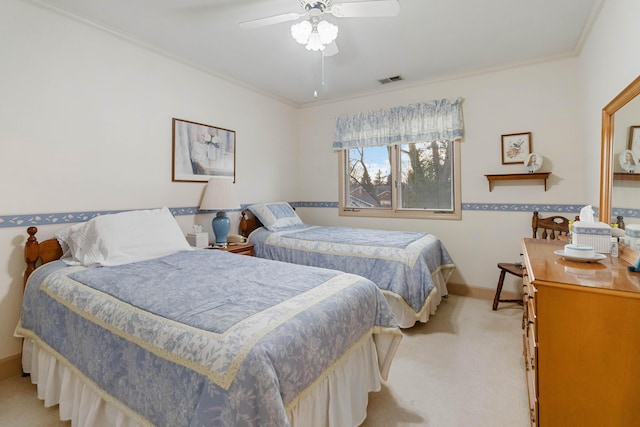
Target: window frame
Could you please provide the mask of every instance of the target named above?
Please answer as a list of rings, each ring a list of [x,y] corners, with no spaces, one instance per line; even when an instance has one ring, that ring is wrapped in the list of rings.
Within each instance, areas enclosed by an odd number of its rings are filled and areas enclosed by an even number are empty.
[[[392,148],[390,161],[392,182],[391,189],[392,195],[391,199],[392,203],[390,209],[386,209],[368,208],[364,209],[345,207],[346,197],[347,150],[338,150],[339,189],[338,193],[339,197],[338,205],[339,211],[339,216],[358,217],[396,218],[417,219],[461,220],[462,216],[461,199],[461,170],[460,139],[452,141],[453,171],[452,176],[454,180],[453,187],[454,194],[453,201],[453,211],[448,212],[424,209],[424,210],[398,208],[397,191],[399,168],[399,146],[395,144]]]

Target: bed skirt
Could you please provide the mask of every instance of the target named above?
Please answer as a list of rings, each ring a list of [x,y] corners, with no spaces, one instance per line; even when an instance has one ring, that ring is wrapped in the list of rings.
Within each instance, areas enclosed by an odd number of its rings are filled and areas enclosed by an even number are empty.
[[[388,366],[379,366],[374,337],[370,336],[360,344],[354,348],[287,407],[287,413],[292,427],[317,426],[358,426],[365,420],[369,392],[381,390],[381,376],[386,377]],[[150,425],[147,421],[110,396],[46,348],[40,346],[31,339],[24,338],[22,360],[23,371],[30,374],[32,383],[36,384],[38,398],[44,401],[45,408],[59,404],[59,416],[61,420],[71,420],[73,427],[122,427]]]
[[[413,326],[418,322],[425,323],[429,320],[430,315],[434,314],[443,297],[448,295],[447,282],[455,268],[453,265],[446,265],[439,268],[436,272],[432,273],[432,279],[434,283],[434,287],[428,296],[419,312],[415,312],[413,308],[401,297],[394,293],[382,290],[400,327],[401,328],[409,328]]]

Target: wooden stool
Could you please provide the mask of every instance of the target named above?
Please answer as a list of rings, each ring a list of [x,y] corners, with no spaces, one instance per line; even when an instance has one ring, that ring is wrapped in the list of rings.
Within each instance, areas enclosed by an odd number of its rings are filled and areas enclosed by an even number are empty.
[[[506,273],[509,273],[515,276],[522,278],[524,274],[524,269],[521,264],[517,263],[498,263],[497,265],[500,270],[500,274],[497,287],[496,292],[493,303],[493,310],[497,310],[499,302],[508,302],[517,303],[521,305],[523,304],[522,299],[501,299],[500,297],[503,286]]]

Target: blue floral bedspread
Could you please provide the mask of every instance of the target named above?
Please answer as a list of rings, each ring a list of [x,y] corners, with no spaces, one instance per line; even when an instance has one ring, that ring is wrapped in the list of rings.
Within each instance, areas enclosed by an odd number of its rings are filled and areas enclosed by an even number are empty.
[[[47,264],[33,272],[26,289],[17,333],[33,339],[91,383],[104,398],[124,404],[134,417],[157,426],[287,426],[286,408],[307,388],[361,340],[373,334],[393,334],[395,346],[401,336],[388,304],[379,289],[371,281],[355,275],[244,256],[213,250],[198,250],[179,253],[158,259],[114,267],[68,267],[59,261]]]
[[[306,225],[277,232],[271,232],[262,227],[255,230],[250,236],[250,242],[255,243],[254,253],[259,257],[305,265],[335,269],[363,276],[373,281],[383,290],[398,295],[416,312],[420,311],[425,301],[434,287],[433,274],[437,274],[442,269],[454,269],[454,263],[448,252],[440,240],[432,234],[417,232],[390,231],[344,227],[333,227]]]

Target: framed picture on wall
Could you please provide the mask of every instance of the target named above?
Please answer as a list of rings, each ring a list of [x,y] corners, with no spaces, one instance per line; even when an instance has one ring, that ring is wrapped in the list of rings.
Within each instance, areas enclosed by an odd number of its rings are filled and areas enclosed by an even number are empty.
[[[501,135],[502,160],[502,164],[523,164],[531,152],[531,144],[532,136],[530,131],[525,133],[509,134]]]
[[[173,150],[172,163],[172,181],[195,182],[205,182],[214,177],[230,177],[235,183],[235,148],[236,144],[235,131],[214,126],[180,119],[173,118],[172,146]]]
[[[640,159],[640,126],[630,126],[629,133],[629,137],[628,148],[633,154],[633,156],[636,161]]]

